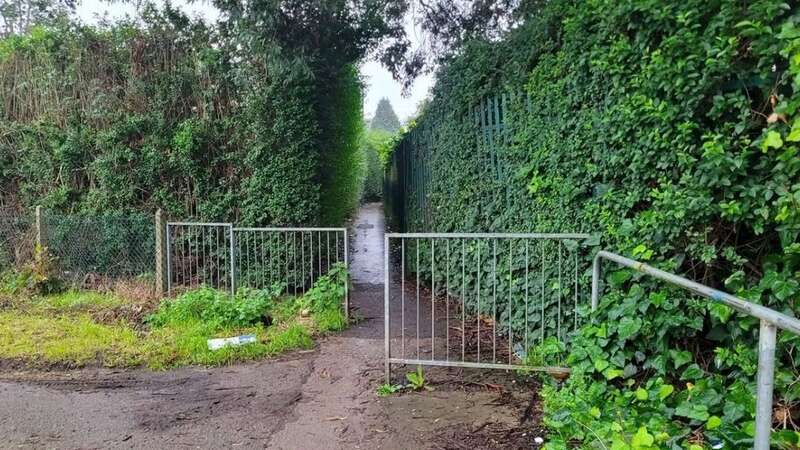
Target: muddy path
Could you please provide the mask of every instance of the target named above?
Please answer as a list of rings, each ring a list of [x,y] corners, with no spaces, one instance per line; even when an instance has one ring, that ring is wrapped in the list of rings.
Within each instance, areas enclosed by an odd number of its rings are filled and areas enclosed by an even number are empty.
[[[383,215],[380,203],[363,206],[351,227],[351,269],[354,284],[350,295],[354,315],[362,319],[343,333],[323,339],[313,351],[295,353],[282,358],[218,368],[186,368],[167,372],[94,370],[59,372],[0,372],[0,448],[172,448],[387,449],[535,448],[534,438],[542,435],[538,425],[539,407],[535,401],[535,386],[523,383],[507,374],[490,374],[445,369],[425,371],[435,391],[379,397],[374,392],[383,379]]]

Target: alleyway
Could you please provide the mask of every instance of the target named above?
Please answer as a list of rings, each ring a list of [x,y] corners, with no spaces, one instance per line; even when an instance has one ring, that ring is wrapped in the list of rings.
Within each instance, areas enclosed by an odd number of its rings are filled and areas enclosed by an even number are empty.
[[[464,373],[432,370],[433,392],[399,394],[380,399],[375,392],[383,377],[383,216],[380,203],[363,206],[351,228],[352,315],[360,320],[343,333],[326,338],[313,351],[296,353],[283,358],[211,369],[188,368],[166,372],[93,370],[61,372],[4,372],[0,377],[0,405],[11,414],[0,415],[1,448],[165,448],[169,447],[210,448],[230,447],[249,448],[304,449],[518,448],[519,442],[532,442],[531,426],[519,427],[520,416],[530,415],[530,390],[513,393],[493,384],[479,383],[461,384]]]

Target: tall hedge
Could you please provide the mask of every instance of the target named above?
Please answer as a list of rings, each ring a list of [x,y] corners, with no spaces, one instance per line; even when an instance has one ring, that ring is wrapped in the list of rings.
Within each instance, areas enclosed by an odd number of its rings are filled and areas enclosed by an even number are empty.
[[[473,42],[439,72],[431,103],[392,155],[396,161],[412,146],[425,154],[424,215],[415,199],[397,208],[409,229],[439,231],[482,231],[591,232],[599,235],[602,247],[642,260],[795,316],[800,288],[800,113],[800,17],[797,2],[711,0],[665,1],[553,0],[534,4],[527,19],[501,41]],[[706,448],[721,440],[729,448],[742,448],[752,442],[758,321],[627,271],[612,272],[605,283],[610,286],[593,321],[573,336],[568,363],[574,372],[563,388],[545,388],[545,422],[551,430],[549,448]],[[787,419],[800,417],[796,337],[784,332],[780,338],[775,404],[776,444],[796,446],[800,435]],[[475,107],[503,94],[508,97],[504,141],[495,146],[503,177],[490,175],[475,119]]]
[[[0,39],[0,204],[26,208],[39,204],[53,210],[75,213],[150,211],[160,207],[173,217],[192,217],[262,225],[339,224],[357,205],[364,173],[357,160],[361,126],[361,86],[351,65],[342,60],[340,72],[322,72],[312,58],[280,49],[280,45],[248,51],[247,42],[232,38],[218,27],[193,20],[168,6],[160,11],[148,6],[140,19],[95,27],[66,22],[35,28],[28,34]]]

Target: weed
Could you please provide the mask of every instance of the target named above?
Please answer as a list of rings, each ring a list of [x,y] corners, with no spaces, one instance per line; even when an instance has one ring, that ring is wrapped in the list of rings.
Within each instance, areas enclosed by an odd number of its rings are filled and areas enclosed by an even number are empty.
[[[376,392],[379,397],[385,397],[391,395],[400,391],[405,387],[401,385],[396,385],[387,383],[383,383],[378,387]]]
[[[416,391],[424,389],[427,390],[433,390],[433,388],[427,385],[427,382],[424,376],[422,366],[418,366],[416,372],[410,372],[406,374],[406,378],[409,382],[409,388]]]

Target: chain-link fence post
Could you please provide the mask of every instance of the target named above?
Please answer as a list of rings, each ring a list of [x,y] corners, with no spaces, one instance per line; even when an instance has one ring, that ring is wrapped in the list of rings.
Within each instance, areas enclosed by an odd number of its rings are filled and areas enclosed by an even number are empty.
[[[164,260],[166,252],[164,235],[165,231],[165,225],[163,221],[163,214],[161,209],[158,209],[155,214],[154,227],[155,225],[155,276],[156,292],[157,296],[162,297],[166,291],[165,265]]]
[[[44,212],[41,206],[36,206],[35,211],[36,242],[36,247],[43,249],[47,246],[47,242],[44,217],[43,216]]]

